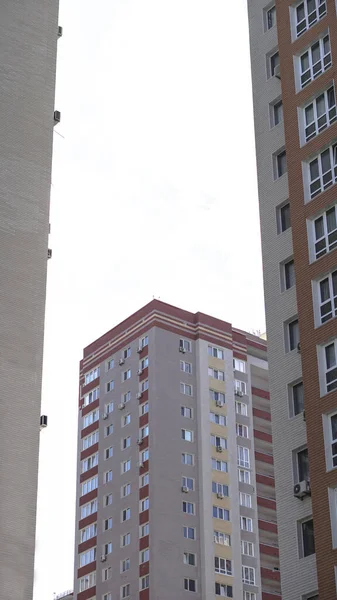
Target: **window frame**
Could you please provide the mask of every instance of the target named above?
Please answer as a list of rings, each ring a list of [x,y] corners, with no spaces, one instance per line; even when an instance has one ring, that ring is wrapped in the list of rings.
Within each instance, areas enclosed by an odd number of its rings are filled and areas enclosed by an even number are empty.
[[[306,162],[304,164],[305,192],[305,203],[309,202],[335,185],[337,181],[337,143],[334,142],[320,150],[320,152]],[[311,173],[313,168],[315,170],[315,174]],[[325,165],[324,163],[330,163]]]
[[[307,0],[301,0],[291,7],[291,24],[292,40],[294,41],[300,38],[303,34],[314,26],[319,22],[326,16],[327,12],[326,4],[326,0],[315,0],[315,10],[310,13],[308,11]],[[297,11],[301,4],[305,5],[304,6],[304,17],[299,22]],[[316,11],[316,19],[310,20],[310,16]],[[320,11],[320,6],[325,5],[325,12]],[[304,27],[300,27],[300,23],[304,23]]]

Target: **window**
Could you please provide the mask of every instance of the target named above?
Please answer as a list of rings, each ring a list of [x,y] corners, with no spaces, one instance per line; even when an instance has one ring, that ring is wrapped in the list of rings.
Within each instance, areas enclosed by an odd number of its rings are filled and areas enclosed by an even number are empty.
[[[92,491],[98,487],[98,476],[96,476],[82,483],[81,492],[81,496],[82,496]]]
[[[149,588],[149,575],[147,575],[141,578],[141,580],[140,589],[143,590]]]
[[[83,401],[83,405],[86,406],[92,403],[98,399],[99,399],[99,388],[95,388],[95,389],[91,391],[87,394],[84,397]]]
[[[296,467],[297,467],[296,471],[297,481],[310,480],[309,465],[308,449],[306,448],[297,452],[296,453]]]
[[[131,400],[131,393],[132,392],[128,391],[124,393],[123,392],[121,399],[122,399],[122,403],[125,404]]]
[[[188,407],[183,407],[182,405],[181,410],[181,416],[188,418],[192,418],[192,409]]]
[[[248,415],[248,405],[242,402],[236,401],[235,404],[236,409],[236,413],[241,415],[246,416]]]
[[[249,494],[240,492],[240,505],[248,508],[252,508],[252,496]]]
[[[230,520],[230,516],[229,511],[220,507],[216,506],[213,505],[213,516],[214,518],[226,521],[228,521]]]
[[[181,435],[182,439],[186,441],[191,442],[193,441],[193,431],[184,429],[181,430]]]
[[[335,121],[337,117],[335,93],[333,85],[330,88],[322,93],[303,109],[304,135],[305,142],[307,142],[316,136]]]
[[[121,521],[124,522],[130,519],[131,517],[131,509],[129,508],[125,508],[127,509],[123,509],[121,515]]]
[[[95,466],[98,465],[98,452],[96,452],[96,453],[87,458],[82,461],[82,473],[83,473],[89,470]]]
[[[250,484],[250,472],[246,470],[242,469],[240,469],[238,470],[239,482],[243,483]]]
[[[293,415],[295,416],[303,412],[304,408],[304,391],[303,382],[299,382],[290,386],[291,404],[292,404],[291,408],[293,411]]]
[[[282,271],[281,287],[283,291],[292,288],[295,284],[295,275],[294,260],[292,259],[281,265],[283,272]]]
[[[226,416],[216,413],[210,412],[210,421],[218,425],[222,426],[226,426]]]
[[[131,416],[132,415],[129,414],[125,415],[122,419],[122,427],[126,426],[126,425],[130,424],[131,420]]]
[[[85,591],[86,590],[96,585],[96,572],[93,572],[79,579],[79,592]]]
[[[86,504],[81,507],[81,519],[85,518],[90,515],[96,512],[97,512],[98,503],[97,498],[96,499]]]
[[[212,493],[215,493],[227,497],[229,492],[228,485],[223,484],[215,481],[212,481]]]
[[[86,385],[93,381],[100,376],[100,367],[96,367],[96,368],[85,374],[85,385]]]
[[[300,556],[305,557],[309,556],[315,553],[314,529],[313,520],[311,519],[300,522],[301,543],[300,546]]]
[[[105,459],[108,459],[112,457],[113,455],[113,447],[109,447],[105,449]]]
[[[149,548],[146,549],[140,552],[140,564],[142,564],[149,561]]]
[[[218,370],[219,369],[214,369],[209,367],[208,369],[208,373],[209,377],[222,381],[224,381],[225,377],[224,371]]]
[[[269,56],[269,78],[275,76],[275,71],[276,67],[278,67],[280,63],[279,57],[279,53],[278,51]]]
[[[120,566],[120,572],[123,573],[129,570],[130,568],[130,558],[125,558],[127,559],[122,560]]]
[[[105,413],[110,414],[113,412],[114,405],[112,401],[108,403],[105,406]]]
[[[182,501],[182,511],[187,514],[194,515],[195,513],[195,507],[194,503]]]
[[[281,100],[271,105],[271,126],[274,127],[276,126],[283,121],[283,105]]]
[[[111,529],[112,529],[112,519],[111,517],[106,519],[105,518],[104,523],[103,530],[105,531]]]
[[[245,361],[235,358],[233,358],[233,370],[238,371],[244,373],[246,373],[246,365]]]
[[[107,382],[106,387],[107,392],[109,392],[113,390],[114,388],[114,380],[110,380],[112,381]]]
[[[142,393],[149,389],[149,383],[148,379],[141,381],[140,388]]]
[[[328,491],[329,502],[330,514],[331,529],[332,539],[332,547],[334,550],[337,546],[337,488],[329,488]]]
[[[251,585],[255,585],[255,568],[251,567],[242,566],[242,579],[243,583]]]
[[[88,436],[84,437],[82,441],[82,450],[84,450],[88,448],[97,443],[98,443],[99,439],[99,433],[100,432],[96,431],[94,432]]]
[[[273,155],[274,163],[274,178],[275,180],[283,176],[287,171],[286,151],[284,150],[283,150]]]
[[[141,416],[147,413],[148,413],[149,409],[149,405],[148,402],[146,402],[140,405],[140,414]]]
[[[182,479],[182,484],[181,482],[182,487],[185,487],[189,489],[187,490],[193,491],[194,489],[194,479],[192,478],[187,477],[183,476]]]
[[[253,532],[253,522],[251,518],[241,516],[240,519],[240,526],[241,530],[251,532]]]
[[[214,530],[213,535],[214,533],[214,542],[218,544],[227,546],[231,546],[231,540],[230,535],[220,531]]]
[[[104,599],[102,600],[112,600],[112,595],[111,593],[108,593],[104,594],[102,598]],[[92,600],[96,600],[95,598]]]
[[[183,559],[184,564],[192,566],[196,566],[196,556],[194,553],[184,552]]]
[[[210,394],[210,399],[216,402],[217,406],[223,406],[225,402],[225,394],[211,389],[209,390]]]
[[[99,420],[99,410],[97,409],[93,411],[84,416],[83,421],[83,428],[87,427],[93,423]]]
[[[149,473],[147,473],[141,476],[140,484],[140,487],[144,487],[144,486],[149,484]]]
[[[250,468],[250,460],[249,449],[244,447],[238,446],[237,449],[237,458],[238,466],[246,468]]]
[[[277,233],[280,234],[284,232],[291,227],[290,209],[290,205],[288,201],[287,203],[280,206],[276,208],[277,226]]]
[[[324,36],[326,37],[321,38],[317,41],[305,52],[299,57],[300,69],[300,88],[304,88],[308,84],[331,66],[331,53],[329,35]]]
[[[299,327],[298,320],[297,318],[286,324],[286,351],[289,352],[297,348],[298,350],[298,346],[300,341],[299,332]]]
[[[309,177],[309,197],[312,199],[336,183],[337,175],[337,146],[336,144],[329,147],[318,155],[318,156],[308,163]]]
[[[322,324],[333,318],[337,315],[337,271],[334,271],[326,277],[317,283],[319,307],[319,317],[320,321],[319,324]]]
[[[95,561],[96,559],[96,548],[91,548],[91,549],[79,555],[79,563],[80,567],[82,567]]]
[[[140,343],[140,348],[142,349],[147,346],[148,346],[148,336],[143,336],[145,337],[141,338]]]
[[[122,374],[122,382],[123,382],[131,378],[131,369],[129,369],[125,371]]]
[[[145,498],[140,501],[140,512],[144,512],[144,511],[149,509],[149,498]]]
[[[189,465],[193,465],[194,463],[194,454],[182,453],[182,464]]]
[[[143,440],[147,437],[148,437],[149,433],[149,426],[147,425],[140,429],[140,439]]]
[[[121,587],[121,598],[124,599],[129,597],[130,595],[130,584],[126,584],[122,586]]]
[[[330,344],[324,347],[324,357],[325,365],[324,363],[325,377],[325,387],[327,393],[337,388],[337,373],[336,350],[336,340]]]
[[[122,357],[124,360],[130,357],[131,355],[131,348],[129,347],[125,349],[122,352]]]
[[[209,345],[208,348],[208,355],[219,359],[222,360],[224,360],[224,351],[220,348],[213,346]]]
[[[132,534],[128,533],[121,536],[121,547],[124,547],[130,544],[131,539],[131,535]]]
[[[272,6],[272,7],[265,11],[265,26],[266,30],[269,30],[273,28],[276,24],[276,10],[275,6]]]
[[[148,367],[149,361],[148,356],[144,358],[143,358],[140,363],[140,369],[143,370]]]
[[[186,395],[191,396],[192,396],[192,386],[188,384],[182,383],[180,383],[180,392]]]
[[[104,483],[108,483],[112,481],[113,473],[112,475],[112,470],[110,470],[104,473]]]
[[[214,559],[214,564],[215,572],[224,575],[232,576],[232,561],[227,559],[222,558],[215,556]]]
[[[129,482],[121,487],[121,497],[125,497],[131,494],[131,485]]]
[[[245,382],[240,380],[235,379],[234,382],[234,391],[236,395],[240,395],[247,394],[247,386]]]
[[[249,436],[249,431],[248,426],[237,423],[236,424],[236,435],[239,437],[248,438]]]
[[[336,211],[337,205],[335,205],[312,222],[314,243],[314,259],[317,259],[336,248],[337,246],[337,226]]]
[[[191,342],[188,340],[184,339],[180,339],[179,345],[179,349],[190,353],[192,350]]]
[[[196,538],[195,528],[189,527],[185,527],[184,526],[183,531],[184,538],[188,539],[195,540]]]
[[[103,499],[103,505],[106,506],[112,505],[113,498],[111,493],[106,495],[105,495]]]
[[[129,448],[131,445],[131,437],[129,436],[125,438],[122,441],[122,448],[123,450]]]
[[[180,360],[180,370],[186,373],[191,374],[192,372],[192,364],[188,362]]]
[[[149,535],[149,523],[147,523],[140,526],[140,537],[144,537],[148,535]]]
[[[129,460],[122,462],[122,473],[124,473],[128,472],[131,468],[131,461],[129,458]]]
[[[108,360],[107,361],[107,365],[106,363],[107,368],[107,372],[108,371],[114,368],[114,359],[112,358]]]
[[[186,591],[195,592],[197,591],[196,582],[196,580],[187,578],[184,578],[184,588]]]
[[[148,449],[144,449],[146,450],[142,451],[141,456],[141,462],[143,463],[149,459],[149,451]]]
[[[233,587],[229,585],[216,582],[215,583],[215,595],[228,598],[233,598]]]
[[[256,594],[254,592],[250,592],[244,591],[244,595],[243,600],[256,600]]]
[[[294,14],[296,26],[296,38],[303,34],[306,30],[310,28],[317,23],[317,21],[326,15],[326,0],[305,0],[299,3],[294,10]]]
[[[327,466],[328,470],[337,467],[337,412],[329,415],[324,415],[324,433],[326,450]]]
[[[212,463],[212,469],[215,470],[224,472],[228,472],[228,467],[227,462],[219,460],[213,458],[211,459]]]
[[[242,541],[241,544],[241,550],[243,555],[245,555],[253,557],[254,555],[254,546],[252,542],[244,541]]]
[[[113,433],[113,424],[111,424],[105,427],[105,437],[107,437]]]
[[[81,543],[86,541],[96,536],[97,534],[97,523],[90,525],[81,530],[81,535],[80,540],[81,538]]]
[[[215,446],[218,449],[226,449],[227,447],[227,439],[211,434],[210,439],[211,445]]]

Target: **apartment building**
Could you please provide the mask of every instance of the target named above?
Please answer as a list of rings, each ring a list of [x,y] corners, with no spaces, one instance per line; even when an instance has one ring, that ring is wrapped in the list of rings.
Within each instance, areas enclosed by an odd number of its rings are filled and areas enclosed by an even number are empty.
[[[214,600],[219,597],[249,600],[281,600],[271,426],[265,341],[234,328],[228,323],[201,313],[193,314],[157,300],[153,301],[85,348],[80,366],[74,593],[77,600],[153,599],[158,600],[186,599],[191,596],[197,600]]]
[[[331,600],[336,598],[337,540],[337,478],[335,453],[337,445],[337,388],[336,351],[337,347],[336,300],[336,249],[337,157],[336,95],[334,82],[337,60],[337,20],[335,0],[304,0],[297,2],[286,0],[248,0],[259,194],[270,376],[271,411],[272,415],[282,594],[288,600]]]
[[[54,111],[55,78],[58,29],[58,0],[4,0],[0,5],[0,255],[0,462],[1,499],[0,504],[0,597],[9,600],[32,599],[33,587],[40,412],[42,365],[48,248],[49,215]]]

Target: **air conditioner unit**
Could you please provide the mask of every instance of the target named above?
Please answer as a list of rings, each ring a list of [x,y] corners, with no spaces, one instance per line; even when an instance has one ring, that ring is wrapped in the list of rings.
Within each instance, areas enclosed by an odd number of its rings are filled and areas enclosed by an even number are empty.
[[[108,418],[108,413],[104,412],[102,415],[102,419],[105,420]]]
[[[142,438],[137,438],[137,444],[140,445],[141,445],[143,441]]]
[[[308,480],[304,480],[294,485],[294,496],[302,500],[305,496],[310,495],[311,492],[310,487],[310,483]]]
[[[62,26],[58,26],[58,38],[62,37],[63,33],[63,28]]]
[[[137,353],[141,353],[143,349],[140,345],[137,349]]]
[[[40,417],[40,429],[46,428],[48,423],[48,419],[47,415],[43,415],[41,416]]]
[[[143,462],[139,461],[137,464],[138,467],[141,468],[143,467]]]
[[[216,400],[216,406],[221,407],[223,407],[223,400],[218,400],[220,399]]]
[[[105,562],[107,559],[106,555],[104,554],[102,555],[101,556],[101,560],[100,558],[101,562]]]
[[[281,79],[280,66],[281,65],[276,65],[274,69],[274,76],[279,79]]]
[[[48,248],[48,251],[47,258],[50,259],[52,258],[52,249]]]
[[[184,354],[185,352],[186,354],[186,351],[184,347],[183,346],[179,346],[179,351]]]
[[[119,360],[119,364],[120,366],[124,364],[125,362],[124,358],[120,358]]]
[[[217,494],[217,498],[219,499],[223,499],[224,498],[224,494],[222,492],[218,492]]]
[[[142,397],[142,392],[138,392],[136,395],[136,398],[139,399]]]
[[[125,404],[124,402],[119,404],[118,403],[118,408],[119,410],[123,410],[125,408]]]
[[[60,123],[61,119],[61,112],[56,110],[54,112],[54,122],[55,124]]]
[[[222,451],[223,453],[223,449],[222,446],[218,445],[217,447],[216,445],[216,451],[221,453]]]
[[[243,392],[240,390],[235,390],[235,395],[239,397],[243,397]]]
[[[183,493],[187,493],[189,492],[189,488],[186,486],[182,486],[181,490]]]
[[[138,368],[137,375],[141,375],[143,373],[143,369],[140,368],[139,370]]]

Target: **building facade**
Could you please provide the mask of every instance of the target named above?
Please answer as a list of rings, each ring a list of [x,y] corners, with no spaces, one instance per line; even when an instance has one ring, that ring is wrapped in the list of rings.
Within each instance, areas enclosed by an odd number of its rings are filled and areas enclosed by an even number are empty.
[[[32,599],[33,590],[38,460],[43,342],[48,248],[49,212],[54,114],[56,54],[58,31],[58,0],[6,0],[0,3],[0,271],[0,456],[0,478],[1,490],[0,513],[0,569],[1,597],[7,600]]]
[[[76,600],[154,599],[168,600],[193,597],[197,600],[214,600],[219,597],[253,600],[281,600],[271,428],[265,341],[235,329],[230,324],[201,313],[192,314],[159,301],[154,300],[84,349],[80,368],[74,593]]]
[[[337,58],[337,20],[335,0],[304,0],[297,2],[286,0],[248,0],[258,179],[266,309],[271,400],[282,593],[287,600],[331,600],[336,598],[337,537],[337,484],[336,461],[337,421],[336,320],[336,275],[337,259],[335,253],[337,234],[336,208],[337,152],[336,100],[334,82]]]

